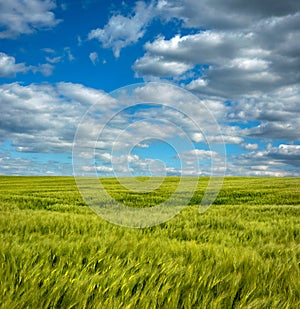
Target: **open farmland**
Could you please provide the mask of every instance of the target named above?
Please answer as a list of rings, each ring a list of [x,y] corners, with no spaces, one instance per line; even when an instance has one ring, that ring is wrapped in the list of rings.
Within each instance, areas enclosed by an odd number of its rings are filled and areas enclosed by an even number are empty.
[[[0,178],[0,298],[1,308],[294,308],[300,308],[300,178],[255,178],[231,177],[225,178],[223,187],[213,206],[203,214],[199,214],[197,206],[200,202],[208,179],[200,179],[199,185],[188,207],[172,220],[154,227],[141,229],[126,228],[106,222],[86,206],[79,193],[72,177],[4,177]],[[176,182],[176,177],[169,177],[156,192],[138,194],[129,192],[122,188],[115,179],[104,179],[103,184],[114,198],[131,207],[152,206],[163,199],[167,199]]]

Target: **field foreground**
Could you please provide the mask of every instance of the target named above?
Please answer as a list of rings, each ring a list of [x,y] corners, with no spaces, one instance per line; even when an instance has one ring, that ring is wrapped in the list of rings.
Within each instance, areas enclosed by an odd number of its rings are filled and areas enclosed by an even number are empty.
[[[203,214],[199,214],[197,206],[207,184],[207,179],[201,180],[189,206],[172,220],[154,227],[141,229],[126,228],[106,222],[86,206],[79,193],[72,177],[8,177],[0,176],[0,308],[192,308],[300,308],[300,178],[257,178],[229,177],[225,179],[223,187],[214,205]],[[132,194],[122,187],[113,179],[104,179],[103,183],[113,197],[132,207],[151,206],[168,198],[171,190],[176,184],[176,178],[169,176],[158,190],[150,194]]]

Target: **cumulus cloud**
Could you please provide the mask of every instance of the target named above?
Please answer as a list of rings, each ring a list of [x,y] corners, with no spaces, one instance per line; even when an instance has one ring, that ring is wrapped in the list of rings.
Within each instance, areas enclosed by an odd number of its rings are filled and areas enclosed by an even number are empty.
[[[138,72],[142,72],[142,75],[146,75],[164,77],[170,77],[179,76],[183,74],[187,71],[193,67],[189,64],[171,60],[163,60],[162,57],[152,57],[146,54],[143,58],[136,60],[135,64],[133,65],[133,69]]]
[[[152,102],[157,99],[163,100],[174,107],[148,105],[133,108],[126,108],[126,104],[133,104],[130,100],[125,102],[126,96],[122,97],[122,112],[115,114],[121,104],[104,92],[78,84],[60,83],[54,86],[48,84],[23,86],[17,83],[0,86],[1,113],[0,118],[0,142],[10,141],[12,147],[19,153],[71,153],[74,136],[83,115],[90,106],[97,105],[90,112],[85,126],[78,140],[83,148],[78,155],[82,160],[82,173],[89,173],[95,164],[94,155],[99,175],[112,175],[112,170],[122,175],[135,174],[147,175],[151,172],[156,173],[195,175],[208,175],[211,170],[211,157],[222,167],[222,157],[217,148],[210,149],[205,146],[207,142],[215,144],[221,143],[241,145],[247,152],[230,158],[228,174],[287,175],[289,170],[294,175],[299,170],[299,144],[282,144],[278,147],[268,146],[264,151],[256,144],[244,141],[249,131],[242,131],[238,127],[226,126],[222,127],[224,136],[217,135],[216,128],[208,119],[200,100],[189,94],[188,99],[169,84],[161,85],[155,88],[155,83],[136,88],[134,94],[137,102]],[[184,164],[180,169],[171,159],[164,167],[154,159],[132,153],[133,148],[139,148],[148,151],[155,139],[170,143],[180,158],[184,159]],[[7,173],[12,163],[16,166],[10,170],[15,174],[22,173],[28,164],[36,167],[37,173],[51,171],[49,165],[56,169],[60,163],[32,163],[21,157],[17,160],[9,160],[9,155],[1,155],[1,173]],[[220,120],[227,110],[220,102],[204,102],[216,110],[216,115]],[[70,162],[59,169],[60,173],[70,173]],[[294,102],[293,94],[291,90],[287,101]],[[195,148],[193,143],[200,143],[205,148]],[[218,108],[223,106],[222,113],[217,113]],[[193,114],[192,121],[188,116]]]
[[[113,172],[110,164],[113,156],[117,171],[121,173],[148,172],[151,165],[157,173],[162,168],[153,158],[145,158],[131,153],[123,154],[124,150],[129,151],[133,145],[141,150],[151,150],[151,138],[171,141],[186,134],[193,144],[235,144],[240,154],[236,156],[229,154],[228,173],[254,175],[299,175],[299,147],[300,115],[299,105],[300,87],[300,49],[298,43],[300,39],[300,2],[295,0],[279,1],[252,1],[245,3],[233,0],[226,1],[218,0],[159,0],[146,3],[141,1],[136,3],[131,14],[125,15],[115,13],[104,27],[91,30],[87,38],[98,40],[104,48],[112,48],[115,57],[119,57],[122,49],[141,40],[152,20],[156,18],[164,23],[175,19],[181,26],[194,29],[187,34],[185,30],[170,37],[158,36],[144,45],[145,54],[132,65],[137,77],[148,78],[170,78],[179,82],[202,99],[182,95],[168,84],[135,88],[134,93],[139,102],[159,102],[173,107],[146,106],[121,112],[111,119],[112,112],[119,106],[115,100],[102,91],[71,83],[61,83],[52,86],[48,84],[23,86],[17,83],[0,86],[1,113],[0,118],[0,141],[9,141],[18,153],[31,152],[51,153],[71,151],[74,136],[81,117],[89,106],[98,103],[80,137],[87,149],[80,154],[83,160],[92,160],[90,149],[95,149],[98,172],[104,174]],[[0,1],[0,38],[10,38],[42,29],[55,27],[59,22],[53,12],[55,5],[52,0]],[[65,59],[74,60],[70,47],[65,47],[60,54],[49,48],[45,48],[47,64],[30,65],[19,61],[10,55],[0,52],[0,77],[11,77],[29,72],[51,75],[55,64]],[[17,173],[33,162],[21,158],[14,160],[3,154],[0,158],[2,171],[12,169],[14,163],[16,168],[13,173]],[[193,155],[197,155],[206,164],[214,150],[192,149],[179,148],[179,152],[187,161]],[[209,165],[203,165],[201,171],[194,171],[192,165],[183,167],[185,175],[209,173]],[[165,166],[165,172],[173,174],[181,173],[177,166]],[[98,52],[90,52],[89,57],[94,65],[98,60]],[[263,141],[276,140],[277,146],[262,147]],[[217,133],[216,124],[208,115],[212,115],[222,127],[222,134]],[[93,143],[101,128],[105,128],[97,143]],[[45,172],[50,171],[46,165],[35,165]],[[88,171],[91,165],[83,166],[83,170]],[[112,146],[115,153],[110,153]]]
[[[249,130],[249,136],[262,138],[260,137],[269,138],[287,140],[299,140],[299,136],[298,132],[300,131],[295,131],[295,128],[299,127],[299,122],[297,122],[294,127],[290,121],[287,123],[283,122],[275,123],[269,122],[265,122],[254,128],[253,129]]]
[[[41,64],[37,66],[30,66],[30,68],[34,73],[39,72],[41,73],[45,76],[49,76],[53,73],[54,67],[53,65],[46,63],[45,64]]]
[[[42,0],[26,0],[28,1],[16,0],[12,1],[0,0],[0,38],[10,38],[15,37],[21,34],[28,34],[40,29],[45,29],[54,27],[61,21],[57,19],[56,20],[55,15],[52,11],[56,6],[54,1],[50,0],[40,1]]]
[[[105,113],[105,123],[95,123],[92,115],[86,117],[80,130],[76,144],[78,162],[84,166],[91,166],[93,154],[97,156],[97,166],[113,166],[115,172],[135,174],[149,174],[149,169],[155,173],[199,175],[198,166],[198,160],[191,165],[184,161],[182,168],[179,163],[175,163],[174,153],[182,154],[189,149],[195,148],[195,142],[201,142],[205,146],[209,140],[212,151],[203,154],[220,151],[222,158],[222,138],[215,135],[219,133],[213,118],[209,113],[209,110],[205,103],[213,108],[223,107],[217,102],[202,102],[195,96],[170,84],[162,84],[153,83],[142,86],[136,86],[134,90],[130,89],[130,97],[123,88],[119,95],[118,109],[113,108],[114,112]],[[173,150],[162,150],[156,154],[158,158],[165,155],[165,164],[162,168],[162,162],[158,163],[153,156],[155,154],[156,144],[163,141]],[[131,107],[134,102],[160,102],[157,104],[149,103]],[[208,161],[206,171],[202,169],[200,174],[209,174],[210,165]],[[142,151],[143,156],[138,156],[131,151]],[[87,131],[92,137],[92,141],[85,138]],[[236,138],[227,136],[229,140],[236,142]],[[187,155],[183,155],[179,158],[187,159]],[[96,132],[91,133],[96,128]],[[207,139],[202,137],[207,135]],[[214,144],[219,144],[216,148]],[[117,112],[119,107],[121,111]]]
[[[97,103],[97,108],[102,111],[106,111],[110,109],[113,105],[113,99],[107,94],[103,91],[92,88],[90,88],[80,84],[61,82],[56,85],[56,88],[59,94],[61,94],[67,101],[71,102],[76,105],[72,108],[74,109],[80,102],[80,105],[85,106],[86,109],[92,105]]]
[[[255,160],[255,153],[263,154],[267,159],[256,172],[262,171],[266,175],[284,175],[281,167],[276,168],[270,162],[278,162],[281,150],[270,152],[260,152],[258,139],[274,139],[283,142],[299,142],[300,120],[299,108],[300,82],[300,51],[298,42],[300,38],[300,1],[277,2],[273,5],[268,1],[252,1],[247,4],[232,0],[226,1],[216,0],[212,1],[182,0],[172,1],[162,0],[157,3],[160,18],[165,20],[180,19],[184,27],[192,27],[194,31],[189,34],[178,34],[168,38],[160,36],[144,45],[145,55],[135,61],[133,68],[137,75],[147,79],[153,77],[157,78],[170,77],[176,80],[181,75],[182,85],[202,98],[219,103],[219,108],[212,108],[217,120],[221,122],[225,144],[237,144]],[[193,138],[199,142],[203,141],[204,136],[196,132]],[[210,136],[209,140],[217,142],[218,136]],[[251,167],[250,156],[244,166]],[[184,75],[189,72],[193,72],[187,79]],[[247,142],[249,137],[252,142]]]
[[[16,59],[12,56],[10,56],[4,53],[0,52],[0,77],[15,77],[17,73],[25,73],[29,71],[35,72],[33,73],[39,72],[46,76],[48,76],[52,74],[54,68],[52,65],[48,64],[41,64],[37,66],[30,65],[28,66],[24,63],[16,63]]]
[[[27,71],[28,69],[24,63],[18,63],[17,65],[15,58],[4,53],[0,52],[0,77],[12,77],[21,72],[23,73]]]
[[[184,35],[176,35],[167,39],[159,37],[152,42],[145,43],[146,54],[141,58],[137,59],[133,67],[138,76],[175,77],[193,68],[195,76],[188,84],[188,89],[202,94],[220,96],[229,99],[260,93],[270,92],[283,86],[295,84],[300,82],[299,66],[300,62],[299,44],[295,43],[300,40],[300,8],[299,1],[293,0],[279,3],[269,8],[265,1],[254,1],[250,4],[242,5],[235,1],[208,1],[186,0],[170,1],[160,0],[156,6],[158,17],[169,20],[175,18],[180,19],[186,27],[199,28],[199,33]]]
[[[280,144],[278,148],[272,149],[269,152],[268,156],[279,161],[284,163],[285,164],[292,165],[300,168],[300,145],[292,145]]]
[[[272,47],[265,44],[259,43],[261,39],[261,33],[253,33],[250,31],[246,33],[237,31],[233,32],[215,31],[207,30],[196,34],[181,36],[178,35],[170,39],[158,38],[154,42],[145,44],[146,54],[141,58],[136,61],[133,67],[139,75],[151,75],[160,77],[169,76],[176,76],[198,66],[202,67],[202,71],[196,69],[196,73],[199,77],[191,81],[187,86],[189,90],[196,91],[203,94],[214,95],[230,98],[242,95],[251,95],[258,92],[272,91],[272,90],[300,79],[299,74],[295,67],[291,69],[291,63],[297,63],[300,59],[293,57],[284,57],[280,55],[280,51],[276,52]]]
[[[101,43],[104,48],[112,48],[115,57],[119,58],[121,49],[136,42],[144,36],[146,28],[149,23],[153,17],[153,4],[146,5],[143,1],[138,1],[135,6],[133,15],[124,17],[122,14],[113,15],[105,26],[101,30],[101,28],[94,29],[87,35],[89,40],[96,39]]]
[[[279,146],[275,146],[269,145],[263,150],[254,150],[241,155],[235,157],[233,161],[229,164],[228,169],[228,173],[234,174],[249,175],[279,176],[300,176],[300,145],[279,144]]]
[[[257,0],[246,3],[241,1],[231,0],[227,1],[217,0],[204,0],[200,1],[196,0],[158,0],[158,6],[162,16],[167,19],[170,19],[175,17],[183,21],[185,27],[223,29],[232,30],[250,27],[252,25],[271,17],[279,17],[291,15],[300,10],[300,6],[298,0],[280,1],[275,2],[270,0],[261,1]]]
[[[247,143],[243,143],[242,145],[244,149],[249,150],[254,150],[258,149],[258,144]]]
[[[278,90],[263,95],[259,95],[248,98],[243,98],[235,102],[231,102],[229,113],[227,115],[227,120],[236,122],[249,123],[248,129],[243,130],[243,134],[250,137],[257,138],[268,138],[292,141],[299,141],[300,119],[299,101],[300,89],[299,85],[294,85],[292,86],[279,88]]]
[[[46,85],[36,85],[22,86],[17,83],[0,85],[0,100],[1,104],[0,127],[0,138],[2,142],[9,140],[16,149],[21,152],[38,152],[42,153],[57,152],[70,152],[76,128],[82,115],[86,109],[86,105],[93,104],[96,98],[102,102],[104,106],[108,105],[111,99],[101,91],[94,90],[81,85],[60,83],[56,86]]]

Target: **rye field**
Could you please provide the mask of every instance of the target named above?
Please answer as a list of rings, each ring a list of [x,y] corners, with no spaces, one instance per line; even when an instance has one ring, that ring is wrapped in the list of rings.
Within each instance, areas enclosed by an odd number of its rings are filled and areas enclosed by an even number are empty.
[[[179,215],[160,225],[141,229],[127,228],[107,222],[93,212],[84,202],[72,177],[12,177],[0,176],[0,308],[16,309],[31,308],[169,308],[300,308],[300,178],[227,177],[216,201],[206,212],[199,214],[198,205],[208,182],[207,178],[201,178],[189,205]],[[151,207],[169,197],[177,182],[176,177],[168,177],[158,189],[151,193],[132,193],[121,186],[116,179],[102,179],[103,184],[114,198],[131,207]]]

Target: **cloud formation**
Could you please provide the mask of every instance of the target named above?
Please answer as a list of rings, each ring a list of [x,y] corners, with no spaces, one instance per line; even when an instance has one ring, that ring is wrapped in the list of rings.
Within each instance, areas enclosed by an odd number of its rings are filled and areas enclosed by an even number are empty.
[[[297,0],[279,1],[266,0],[262,1],[256,0],[246,3],[242,1],[230,0],[226,1],[218,0],[204,0],[200,1],[196,0],[159,0],[157,6],[160,8],[161,14],[165,19],[177,18],[183,21],[185,27],[199,28],[220,29],[232,30],[248,28],[261,21],[273,17],[279,17],[291,15],[300,10],[300,5]]]
[[[104,105],[109,102],[106,95],[102,92],[75,84],[65,83],[60,83],[56,86],[52,86],[48,84],[23,86],[17,83],[0,85],[0,100],[1,104],[0,125],[0,137],[1,143],[9,139],[17,151],[24,152],[55,153],[70,152],[76,128],[82,115],[85,111],[88,105],[93,104],[96,100],[102,100]]]
[[[163,170],[170,174],[209,174],[209,157],[215,152],[207,147],[207,142],[220,145],[224,142],[228,149],[228,174],[263,175],[299,175],[300,113],[299,105],[300,85],[300,2],[295,0],[277,1],[266,0],[245,2],[233,0],[155,0],[147,2],[139,1],[123,7],[125,14],[113,13],[105,25],[94,29],[84,28],[89,40],[97,40],[103,48],[111,48],[116,58],[121,57],[123,48],[139,43],[137,48],[132,50],[137,59],[129,64],[129,60],[121,59],[108,63],[102,74],[113,74],[122,68],[126,70],[126,79],[129,75],[150,80],[168,79],[170,83],[142,86],[134,89],[134,94],[140,102],[158,102],[172,104],[173,108],[149,105],[123,111],[112,117],[112,112],[119,106],[112,97],[103,91],[70,82],[62,82],[51,85],[41,75],[33,76],[37,80],[43,78],[40,84],[28,84],[29,73],[41,73],[45,76],[52,75],[55,65],[59,66],[55,80],[66,80],[67,69],[78,74],[73,80],[83,79],[87,71],[79,69],[80,58],[95,64],[106,55],[104,51],[88,48],[78,33],[74,34],[76,45],[56,45],[38,46],[43,55],[37,55],[37,63],[21,62],[12,40],[6,51],[0,52],[0,77],[7,82],[7,78],[18,78],[19,82],[0,85],[0,140],[3,146],[0,155],[0,172],[22,173],[31,164],[35,171],[52,172],[48,167],[51,163],[56,171],[71,170],[70,162],[60,169],[59,161],[32,162],[25,154],[36,153],[40,156],[71,152],[74,135],[82,116],[89,107],[100,101],[82,133],[81,138],[88,150],[96,148],[91,138],[98,137],[100,128],[106,127],[96,145],[97,170],[102,175],[110,175],[112,171],[110,149],[114,145],[113,162],[118,173],[147,173],[151,169],[157,173]],[[54,0],[0,1],[0,39],[10,39],[42,29],[54,28],[59,22],[54,13],[55,5]],[[152,153],[154,140],[174,141],[178,137],[185,137],[185,133],[197,147],[193,149],[179,149],[179,154],[188,161],[194,155],[199,156],[202,167],[197,171],[189,164],[181,169],[171,158],[165,167],[145,152]],[[170,85],[174,81],[198,96],[187,98]],[[217,133],[216,124],[208,118],[212,114],[222,128],[222,134]],[[80,154],[86,160],[91,160],[91,153],[84,151]],[[106,88],[117,84],[105,80]],[[89,172],[91,165],[85,165],[82,172]],[[133,145],[136,152],[124,154]],[[38,64],[40,56],[48,62]],[[8,142],[11,152],[4,152]],[[62,15],[73,7],[68,5]],[[129,97],[123,96],[125,106]],[[64,63],[70,66],[63,68]]]
[[[144,36],[147,25],[152,20],[153,16],[153,4],[146,5],[144,2],[140,1],[135,4],[134,12],[132,16],[124,16],[120,14],[114,15],[110,18],[107,24],[102,29],[98,28],[91,30],[88,36],[88,40],[97,39],[101,43],[104,48],[112,48],[115,57],[119,58],[121,49],[136,42]]]
[[[41,29],[45,29],[54,27],[61,21],[57,19],[56,20],[55,15],[52,11],[56,6],[54,1],[50,0],[29,0],[25,1],[19,0],[8,1],[4,0],[0,0],[0,38],[12,38],[22,34],[29,34],[37,30]]]
[[[4,53],[0,52],[0,77],[12,77],[16,75],[17,73],[21,72],[23,73],[27,71],[28,69],[24,63],[20,63],[16,64],[16,62],[15,58]]]
[[[292,86],[285,86],[273,91],[269,93],[259,95],[248,98],[242,98],[238,101],[232,102],[227,116],[229,121],[246,123],[244,122],[254,123],[243,131],[245,135],[250,137],[292,141],[299,141],[300,138],[298,133],[300,129],[300,111],[299,107],[300,85],[294,85]]]
[[[300,38],[300,2],[296,1],[277,2],[273,5],[268,1],[252,1],[248,3],[242,3],[234,0],[226,1],[217,0],[209,1],[186,0],[170,1],[161,0],[157,5],[160,10],[160,18],[167,20],[178,19],[182,21],[184,27],[198,29],[191,34],[177,34],[170,38],[158,37],[144,45],[146,53],[134,63],[133,68],[138,76],[162,78],[167,77],[181,80],[183,86],[203,98],[213,98],[223,102],[224,138],[227,143],[240,144],[243,149],[250,152],[242,157],[246,166],[256,165],[254,161],[256,157],[262,155],[265,166],[275,166],[273,160],[285,166],[292,157],[286,154],[286,160],[280,159],[284,154],[282,148],[263,151],[258,144],[258,140],[271,140],[284,142],[299,143],[300,119],[299,99],[300,91],[300,51],[298,42]],[[280,168],[273,173],[280,174],[284,170]],[[272,171],[268,170],[263,173],[272,175]],[[194,73],[186,78],[188,72]],[[291,161],[291,166],[298,166]],[[227,131],[231,131],[227,138]]]
[[[140,174],[158,173],[164,171],[168,174],[209,175],[211,155],[218,162],[219,152],[205,148],[207,141],[214,144],[222,143],[239,145],[247,151],[237,156],[229,154],[228,174],[267,175],[288,175],[287,167],[293,167],[293,175],[299,174],[299,145],[285,144],[278,146],[269,146],[264,150],[257,144],[246,141],[254,132],[225,124],[222,128],[224,136],[216,135],[216,128],[202,107],[189,96],[188,100],[168,84],[156,86],[149,84],[144,87],[136,87],[134,95],[139,102],[153,102],[158,99],[177,108],[158,107],[150,105],[132,109],[124,109],[121,113],[113,114],[120,106],[111,96],[102,91],[71,83],[59,83],[54,86],[48,84],[23,86],[17,83],[13,83],[0,86],[1,113],[0,118],[0,142],[11,141],[11,147],[18,153],[34,153],[47,154],[71,152],[74,136],[82,117],[88,108],[95,105],[79,139],[83,146],[83,152],[79,154],[83,160],[82,173],[90,173],[95,148],[98,175],[111,175],[113,162],[114,171],[124,175],[129,173]],[[10,170],[14,174],[24,173],[28,164],[36,167],[36,172],[32,170],[33,174],[45,173],[55,167],[56,173],[71,174],[71,162],[66,163],[59,167],[59,163],[49,159],[49,164],[36,162],[31,164],[29,159],[14,156],[10,161],[10,154],[1,153],[2,174]],[[186,161],[181,168],[172,160],[164,166],[152,157],[142,156],[130,151],[134,148],[147,150],[156,139],[171,143],[177,149],[177,153]],[[210,110],[220,123],[226,115],[227,111],[221,101],[202,100]],[[173,138],[180,136],[184,138],[185,134],[190,142],[186,143],[178,142]],[[200,143],[200,148],[191,148],[192,143]],[[199,170],[195,169],[195,160],[200,163]],[[191,120],[185,112],[192,116]],[[122,100],[123,105],[126,95]]]
[[[298,42],[300,38],[300,5],[298,1],[277,2],[273,5],[265,1],[253,1],[249,4],[240,3],[236,1],[205,1],[189,0],[167,1],[163,0],[158,2],[156,7],[158,16],[162,19],[177,19],[182,20],[184,26],[199,29],[197,33],[184,35],[178,34],[170,38],[158,37],[152,42],[147,42],[144,47],[146,51],[145,55],[136,61],[133,67],[138,76],[175,77],[193,69],[195,77],[187,84],[188,89],[197,92],[202,95],[215,95],[230,99],[242,96],[250,96],[275,90],[284,86],[293,85],[300,82],[299,66],[300,62],[300,51]]]
[[[133,68],[141,75],[151,75],[161,77],[182,74],[192,68],[196,68],[196,73],[199,77],[189,83],[188,89],[209,95],[217,95],[228,98],[244,95],[252,95],[258,92],[264,93],[283,86],[300,82],[300,77],[298,69],[300,62],[298,47],[294,43],[300,35],[300,29],[291,33],[283,31],[284,23],[288,20],[278,20],[271,26],[263,24],[255,29],[250,29],[246,32],[239,31],[231,32],[211,30],[202,31],[196,34],[181,36],[177,35],[168,40],[161,37],[150,43],[145,43],[146,54],[135,62]],[[280,44],[274,47],[267,39],[269,32],[277,37],[273,41],[284,40],[284,47]],[[170,63],[176,69],[170,70]],[[197,67],[203,68],[197,71]]]
[[[268,144],[266,148],[262,150],[256,151],[251,151],[241,155],[235,156],[234,160],[229,163],[228,168],[228,174],[234,173],[242,175],[273,176],[300,176],[300,145],[293,145],[281,144],[278,146],[273,146]]]
[[[30,71],[34,73],[41,72],[44,76],[48,76],[52,74],[54,67],[50,64],[41,64],[37,66],[30,65],[28,66],[24,63],[16,63],[16,59],[12,56],[10,56],[2,52],[0,52],[0,77],[15,77],[17,73],[26,73]]]

